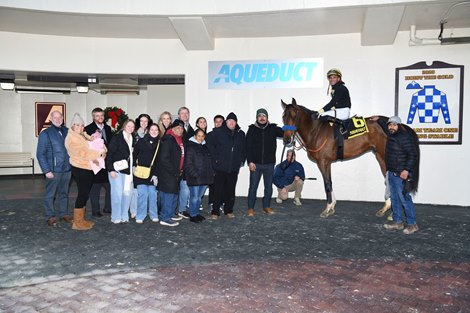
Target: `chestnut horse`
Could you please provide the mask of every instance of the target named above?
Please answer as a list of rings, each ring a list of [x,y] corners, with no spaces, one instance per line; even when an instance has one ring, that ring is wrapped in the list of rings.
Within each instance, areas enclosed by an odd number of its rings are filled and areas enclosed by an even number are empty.
[[[292,99],[292,104],[287,104],[281,101],[284,110],[283,117],[283,121],[285,125],[296,126],[284,132],[284,142],[287,144],[294,143],[296,137],[299,139],[306,150],[309,158],[316,163],[322,175],[323,179],[327,202],[326,208],[321,213],[320,217],[327,217],[335,213],[336,200],[333,192],[331,174],[331,163],[337,161],[337,147],[333,127],[327,122],[319,120],[319,113],[308,109],[296,103],[295,99]],[[355,158],[369,151],[373,151],[380,166],[383,175],[385,176],[386,172],[385,159],[385,151],[387,139],[387,135],[377,121],[367,118],[366,121],[368,129],[368,133],[352,138],[345,140],[343,149],[344,160]],[[417,164],[413,170],[413,181],[412,192],[416,192],[419,178],[419,157]],[[383,216],[387,210],[391,207],[390,199],[387,199],[383,208],[377,212],[377,216]],[[401,125],[407,131],[411,131],[414,136],[414,141],[417,146],[417,151],[419,151],[419,141],[417,135],[409,126],[403,124]]]

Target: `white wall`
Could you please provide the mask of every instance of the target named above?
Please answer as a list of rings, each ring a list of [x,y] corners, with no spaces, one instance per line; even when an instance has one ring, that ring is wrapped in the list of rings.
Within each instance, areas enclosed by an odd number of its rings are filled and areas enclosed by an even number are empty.
[[[217,39],[215,51],[186,52],[180,42],[175,40],[149,40],[74,38],[6,33],[0,32],[0,69],[27,70],[59,72],[169,74],[184,74],[186,78],[185,96],[175,96],[175,102],[184,102],[191,110],[192,120],[201,115],[207,117],[210,127],[212,118],[217,113],[225,115],[232,111],[236,112],[242,129],[246,130],[248,125],[254,121],[256,109],[264,106],[268,111],[272,122],[281,123],[282,110],[280,104],[281,99],[289,103],[293,96],[299,103],[312,108],[319,108],[327,102],[326,87],[317,89],[208,90],[208,61],[221,60],[301,58],[310,57],[324,57],[325,69],[338,66],[343,71],[344,79],[351,93],[353,105],[352,113],[367,116],[376,114],[389,115],[394,114],[395,69],[422,61],[441,61],[453,64],[470,65],[470,45],[408,47],[408,32],[400,32],[393,46],[361,47],[359,34],[305,37],[232,39]],[[470,176],[470,168],[463,158],[470,155],[468,140],[469,131],[463,127],[463,145],[421,145],[422,154],[420,191],[414,200],[419,203],[470,205],[470,195],[467,191],[465,178]],[[383,179],[373,155],[369,153],[361,158],[333,164],[333,185],[337,199],[376,201],[383,200]],[[0,143],[2,151],[11,151],[19,146],[29,151],[34,144],[34,102],[39,100],[0,91],[0,114],[7,116],[21,114],[0,125]],[[132,118],[145,111],[155,117],[160,109],[153,107],[153,103],[160,101],[158,96],[150,95],[150,91],[146,94],[135,97],[96,97],[91,94],[54,98],[43,96],[41,100],[67,102],[68,119],[76,110],[86,115],[95,106],[115,105],[123,107]],[[308,181],[305,185],[304,198],[324,199],[323,185],[316,165],[307,160],[304,153],[300,151],[298,159],[303,162],[308,176],[320,178],[316,181]],[[246,195],[248,188],[248,171],[246,167],[241,171],[237,188],[237,195]],[[464,123],[470,116],[470,112],[464,108],[469,105],[470,84],[465,84],[463,117]],[[22,124],[21,135],[11,135],[10,129],[18,128],[19,120]],[[437,31],[420,33],[420,37],[435,37]],[[459,30],[459,35],[469,35],[470,30]],[[279,159],[281,152],[280,146],[277,154]],[[170,107],[173,111],[180,104]],[[176,89],[175,95],[182,91]],[[167,96],[173,98],[171,91]]]

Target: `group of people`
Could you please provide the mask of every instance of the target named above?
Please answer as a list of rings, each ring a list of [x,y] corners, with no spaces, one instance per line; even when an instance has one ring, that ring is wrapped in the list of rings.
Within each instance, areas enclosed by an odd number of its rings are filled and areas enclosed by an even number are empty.
[[[283,129],[270,121],[267,109],[257,109],[255,122],[250,125],[246,134],[239,126],[236,114],[232,112],[225,118],[221,115],[214,116],[214,129],[208,133],[206,118],[202,117],[197,118],[195,130],[189,123],[190,113],[188,107],[181,107],[175,120],[167,110],[161,114],[156,124],[148,114],[140,114],[135,121],[131,119],[124,122],[120,133],[114,134],[105,122],[104,110],[97,108],[92,111],[93,122],[85,127],[83,118],[75,114],[69,129],[63,125],[63,115],[57,111],[51,113],[52,126],[41,132],[38,140],[37,159],[46,178],[46,190],[44,202],[47,225],[54,226],[57,222],[54,210],[54,199],[57,193],[60,208],[59,219],[72,224],[72,228],[78,230],[89,230],[95,223],[85,219],[86,202],[90,199],[93,217],[101,217],[105,213],[111,213],[111,222],[116,224],[128,222],[130,217],[142,224],[148,214],[151,221],[166,226],[177,226],[184,217],[195,223],[201,223],[205,218],[199,211],[205,191],[209,187],[209,203],[211,207],[211,219],[217,220],[223,212],[228,219],[234,219],[235,190],[240,168],[247,162],[250,172],[247,217],[254,217],[257,190],[262,176],[264,184],[264,196],[262,200],[262,211],[267,214],[274,214],[271,204],[274,183],[278,190],[277,204],[287,200],[289,192],[295,192],[294,204],[299,206],[305,175],[303,166],[295,160],[295,150],[288,151],[286,159],[275,167],[276,160],[277,138],[283,137]],[[399,182],[408,179],[414,160],[409,148],[403,149],[401,143],[410,141],[399,129],[400,119],[393,116],[388,122],[387,165],[393,212],[393,223],[384,225],[388,229],[404,229],[402,209],[407,217],[406,233],[412,233],[418,230],[411,196],[397,192]],[[341,71],[332,68],[327,74],[332,100],[318,111],[327,121],[342,124],[342,120],[349,118],[351,103],[348,89],[343,84]],[[68,215],[68,191],[71,175],[77,183],[78,194],[75,202],[73,218]],[[103,213],[100,208],[100,194],[102,187],[106,191]]]
[[[136,223],[143,223],[148,216],[151,221],[166,226],[177,226],[184,217],[197,224],[206,219],[200,212],[202,199],[209,187],[210,218],[216,221],[222,214],[230,219],[234,218],[235,191],[240,169],[246,161],[250,170],[250,181],[247,216],[254,216],[257,189],[262,175],[264,182],[264,195],[261,207],[266,214],[273,214],[271,203],[273,182],[278,188],[277,202],[286,200],[289,191],[295,191],[294,204],[301,205],[300,199],[305,175],[302,165],[295,160],[295,152],[290,149],[286,160],[275,168],[276,139],[283,136],[283,130],[275,124],[269,122],[268,113],[265,109],[259,109],[256,114],[256,120],[249,128],[246,134],[239,126],[236,114],[232,112],[225,118],[221,115],[214,116],[214,129],[208,133],[206,118],[198,117],[195,129],[189,123],[190,113],[188,107],[180,107],[176,120],[166,111],[161,114],[156,124],[148,114],[140,114],[135,121],[130,119],[123,123],[121,131],[115,134],[105,122],[104,110],[96,107],[92,112],[93,121],[86,127],[82,117],[77,113],[73,116],[70,129],[63,125],[63,116],[58,110],[51,113],[52,125],[41,133],[38,140],[37,158],[46,178],[46,191],[44,201],[47,225],[54,226],[57,222],[54,210],[54,199],[56,195],[59,201],[59,219],[72,224],[72,230],[87,230],[93,227],[94,222],[86,219],[85,208],[89,198],[91,203],[91,216],[99,217],[111,213],[111,222],[116,224],[128,222],[130,218],[135,218]],[[75,201],[73,219],[68,213],[68,190],[71,177],[77,182],[77,197]],[[100,209],[100,198],[101,188],[105,191],[104,209]]]

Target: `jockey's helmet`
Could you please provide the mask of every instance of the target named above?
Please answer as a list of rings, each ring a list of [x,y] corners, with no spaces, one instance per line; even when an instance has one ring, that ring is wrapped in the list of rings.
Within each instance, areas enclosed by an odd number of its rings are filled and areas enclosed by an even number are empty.
[[[328,70],[326,77],[327,76],[328,79],[331,75],[336,75],[340,78],[342,78],[342,74],[340,70],[335,68]]]

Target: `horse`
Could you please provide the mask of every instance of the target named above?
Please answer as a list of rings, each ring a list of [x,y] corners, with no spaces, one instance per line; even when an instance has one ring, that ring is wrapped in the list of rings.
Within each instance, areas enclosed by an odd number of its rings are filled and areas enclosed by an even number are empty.
[[[335,213],[336,200],[333,191],[331,175],[331,164],[337,160],[337,147],[334,135],[334,129],[329,122],[321,120],[318,112],[310,110],[302,106],[297,104],[293,97],[291,104],[286,104],[281,99],[281,103],[284,110],[283,115],[283,119],[284,125],[288,125],[284,133],[284,143],[287,145],[291,144],[295,145],[296,138],[300,141],[302,146],[306,149],[309,159],[316,163],[321,173],[323,180],[327,203],[326,207],[321,213],[320,217],[327,217]],[[358,157],[370,151],[374,153],[379,164],[382,174],[386,176],[385,154],[387,135],[376,119],[370,117],[365,119],[368,128],[368,132],[362,135],[351,138],[344,141],[343,154],[343,160],[349,160]],[[419,176],[419,139],[415,132],[408,125],[403,124],[399,125],[407,132],[411,132],[418,152],[418,160],[414,169],[412,170],[413,176],[412,184],[410,190],[413,194],[417,191]],[[391,200],[387,198],[384,205],[375,215],[382,216],[391,208]],[[387,118],[382,116],[377,118]]]

